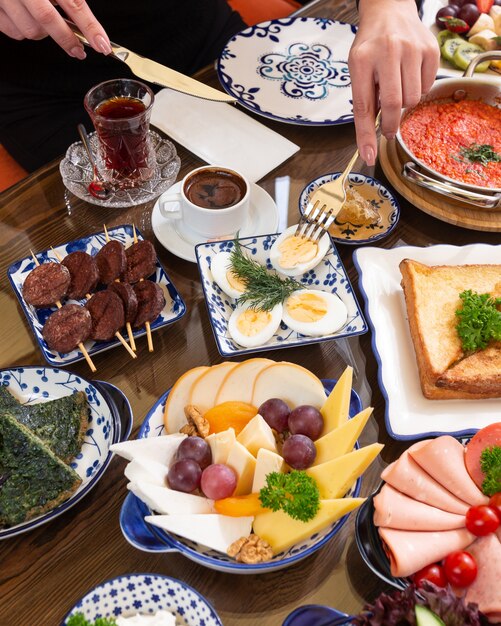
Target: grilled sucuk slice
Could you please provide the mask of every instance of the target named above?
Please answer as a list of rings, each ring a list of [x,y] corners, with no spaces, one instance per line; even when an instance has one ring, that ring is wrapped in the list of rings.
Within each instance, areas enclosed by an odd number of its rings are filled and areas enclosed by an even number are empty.
[[[77,347],[79,343],[84,342],[90,336],[92,325],[92,321],[90,313],[83,307],[76,304],[66,304],[51,315],[47,320],[43,328],[42,335],[50,349],[62,353],[68,353]]]
[[[59,263],[51,262],[47,262],[35,267],[27,276],[23,285],[22,291],[24,300],[29,304],[35,307],[40,308],[53,306],[58,301],[65,297],[69,288],[71,280],[69,269]]]
[[[83,251],[76,251],[69,254],[63,259],[62,264],[68,268],[71,276],[71,280],[67,295],[69,298],[78,299],[84,298],[86,294],[94,291],[99,281],[99,270],[95,259],[90,255]]]
[[[116,332],[125,325],[124,307],[122,301],[118,295],[110,290],[104,290],[94,294],[86,305],[92,319],[92,328],[90,336],[92,339],[106,341],[112,339]]]
[[[158,284],[148,280],[144,280],[134,285],[134,290],[136,294],[138,302],[138,310],[133,325],[136,328],[143,326],[147,322],[153,322],[159,315],[165,305],[165,299],[163,291]]]
[[[109,289],[115,292],[121,299],[124,306],[125,320],[126,323],[133,323],[137,314],[138,302],[136,295],[133,288],[130,284],[114,282],[109,287]]]
[[[126,249],[127,267],[125,275],[125,280],[130,283],[135,283],[152,275],[156,270],[156,266],[157,258],[155,249],[152,243],[146,240],[141,240]]]
[[[113,240],[105,244],[97,254],[95,258],[99,271],[99,281],[107,286],[117,279],[121,277],[126,270],[127,266],[127,261],[124,246],[119,241]]]

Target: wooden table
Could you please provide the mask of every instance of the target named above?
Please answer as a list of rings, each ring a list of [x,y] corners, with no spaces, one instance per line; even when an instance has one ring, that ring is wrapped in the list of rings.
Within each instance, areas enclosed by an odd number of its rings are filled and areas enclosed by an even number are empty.
[[[278,626],[289,612],[301,604],[324,603],[353,614],[386,587],[365,567],[354,542],[354,514],[332,542],[295,567],[262,576],[231,576],[206,569],[179,555],[155,555],[137,551],[125,541],[118,524],[119,511],[126,493],[123,460],[115,457],[101,481],[84,500],[62,516],[33,531],[0,543],[0,626],[58,625],[69,608],[89,589],[110,577],[133,572],[154,572],[179,578],[196,588],[212,602],[226,626]],[[38,251],[102,229],[103,224],[136,223],[148,239],[155,240],[151,227],[151,204],[124,210],[105,210],[72,198],[67,207],[57,160],[0,195],[1,339],[0,367],[40,364],[44,361],[5,275],[9,264],[33,251]],[[112,382],[128,396],[134,413],[133,437],[152,404],[187,368],[221,362],[210,327],[196,265],[178,259],[155,242],[159,257],[187,304],[188,312],[181,321],[154,334],[155,353],[148,354],[145,338],[138,341],[138,361],[132,362],[123,349],[115,349],[96,356],[97,373],[94,378]],[[380,470],[402,452],[404,446],[388,437],[384,423],[384,400],[377,384],[377,365],[370,346],[370,333],[359,338],[279,351],[267,355],[301,364],[324,378],[337,378],[349,362],[355,367],[355,388],[361,393],[364,404],[375,406],[374,415],[361,438],[364,444],[377,440],[386,444],[381,457],[364,476],[362,495],[369,494],[377,482]],[[287,176],[290,186],[286,218],[290,224],[296,222],[298,194],[309,180],[323,173],[341,170],[356,146],[353,125],[318,128],[294,126],[259,120],[298,144],[302,150],[259,183],[274,197],[277,179]],[[421,246],[439,243],[467,244],[476,242],[499,243],[499,234],[470,231],[439,222],[402,201],[402,214],[396,230],[379,245],[390,248],[400,242]],[[305,9],[304,14],[353,22],[357,19],[353,2],[318,0]],[[352,261],[353,247],[340,245],[339,250],[353,284],[357,289],[357,274]],[[182,166],[179,178],[202,162],[178,145]],[[73,371],[92,378],[85,361],[70,366]],[[200,73],[201,79],[214,85],[218,83],[212,68]],[[381,171],[376,167],[375,177],[385,179]],[[359,170],[372,174],[364,165]]]

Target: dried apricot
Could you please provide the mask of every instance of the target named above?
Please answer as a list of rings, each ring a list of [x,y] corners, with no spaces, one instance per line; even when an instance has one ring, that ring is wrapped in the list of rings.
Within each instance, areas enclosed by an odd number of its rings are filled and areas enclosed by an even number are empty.
[[[215,501],[214,506],[217,513],[233,517],[248,516],[253,516],[268,511],[261,504],[258,493],[252,493],[247,495],[230,497],[218,500]]]
[[[237,401],[227,401],[216,406],[210,409],[204,414],[204,418],[210,423],[210,434],[224,431],[231,427],[233,427],[237,436],[241,431],[252,418],[256,416],[258,411],[256,407],[248,403]]]

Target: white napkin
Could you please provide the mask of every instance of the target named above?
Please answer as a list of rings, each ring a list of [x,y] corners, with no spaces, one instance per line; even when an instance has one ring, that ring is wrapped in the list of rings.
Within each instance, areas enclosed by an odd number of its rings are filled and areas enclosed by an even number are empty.
[[[256,121],[232,105],[204,100],[164,88],[155,97],[152,113],[151,123],[200,158],[210,164],[225,166],[241,172],[252,182],[256,182],[299,150],[297,145]]]

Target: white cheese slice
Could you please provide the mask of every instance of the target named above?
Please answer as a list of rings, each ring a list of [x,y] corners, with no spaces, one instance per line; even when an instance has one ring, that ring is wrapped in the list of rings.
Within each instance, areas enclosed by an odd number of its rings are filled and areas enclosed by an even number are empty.
[[[233,428],[228,428],[230,429],[209,435],[206,439],[210,446],[212,454],[212,464],[226,464],[229,453],[236,441],[235,432]]]
[[[169,514],[188,515],[214,512],[214,501],[204,497],[173,490],[167,487],[161,487],[145,483],[140,484],[131,482],[127,485],[127,489],[133,493],[153,510],[161,514]]]
[[[140,483],[146,483],[162,487],[166,487],[166,480],[168,472],[168,466],[156,461],[152,461],[146,458],[142,457],[140,458],[136,458],[127,464],[124,470],[125,477],[131,482]]]
[[[261,415],[258,414],[250,420],[237,437],[237,441],[244,445],[253,456],[257,456],[259,450],[263,448],[275,452],[277,452],[276,444],[272,429],[270,427]]]
[[[266,484],[266,476],[273,472],[283,472],[285,469],[285,463],[282,457],[278,454],[269,450],[263,448],[258,451],[252,488],[252,492],[255,493],[259,492]]]
[[[236,441],[233,446],[228,456],[227,463],[236,473],[238,477],[237,486],[233,494],[234,496],[245,495],[251,493],[256,460],[252,454],[238,441]]]
[[[175,454],[180,443],[187,435],[179,433],[169,435],[132,440],[116,443],[109,447],[115,453],[130,461],[136,458],[145,458],[166,465],[170,464]]]
[[[158,515],[145,517],[146,522],[220,552],[225,553],[231,544],[242,537],[248,537],[251,532],[254,517],[233,517],[217,514],[202,514],[200,515]]]

